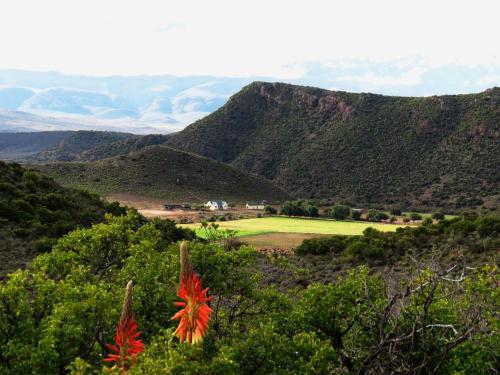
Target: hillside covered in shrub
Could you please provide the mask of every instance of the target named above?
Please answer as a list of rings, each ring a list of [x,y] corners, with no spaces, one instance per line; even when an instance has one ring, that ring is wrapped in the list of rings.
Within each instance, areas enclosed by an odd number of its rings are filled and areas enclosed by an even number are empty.
[[[245,87],[218,110],[169,138],[167,144],[177,148],[228,163],[242,171],[258,174],[273,181],[282,188],[300,198],[320,197],[353,202],[357,204],[378,203],[457,208],[481,206],[498,207],[500,165],[500,88],[494,88],[478,94],[423,97],[393,97],[364,93],[358,94],[278,83],[256,82]]]
[[[125,210],[115,203],[107,204],[96,195],[80,190],[63,188],[52,179],[35,171],[24,168],[17,164],[0,162],[0,278],[7,271],[12,271],[23,266],[38,253],[50,250],[52,244],[61,236],[78,227],[85,227],[103,220],[106,213],[121,214]]]
[[[166,146],[161,145],[148,147],[123,155],[91,162],[82,162],[38,164],[31,166],[49,175],[65,186],[76,187],[81,187],[104,196],[115,193],[128,193],[181,202],[185,201],[202,203],[210,199],[222,199],[239,202],[250,200],[266,199],[270,201],[286,199],[289,195],[264,178],[244,173],[223,163],[189,153],[180,151]]]

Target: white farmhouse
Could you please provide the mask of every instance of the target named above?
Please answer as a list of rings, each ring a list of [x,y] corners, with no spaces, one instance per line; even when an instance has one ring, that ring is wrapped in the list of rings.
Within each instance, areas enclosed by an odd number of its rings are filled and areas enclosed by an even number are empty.
[[[258,210],[264,210],[265,206],[267,202],[265,201],[259,201],[255,202],[248,202],[246,203],[246,207],[247,209]]]
[[[208,209],[213,211],[218,210],[223,210],[228,209],[229,206],[228,205],[226,201],[218,200],[210,200],[212,201],[208,201],[205,205]]]

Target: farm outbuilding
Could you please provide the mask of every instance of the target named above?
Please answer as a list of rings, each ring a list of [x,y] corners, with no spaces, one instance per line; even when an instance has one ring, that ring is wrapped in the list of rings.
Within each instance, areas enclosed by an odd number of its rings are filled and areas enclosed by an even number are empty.
[[[191,209],[191,205],[186,203],[181,204],[169,203],[165,203],[164,206],[165,210],[189,210]]]
[[[265,201],[257,201],[253,202],[248,202],[246,203],[246,207],[247,209],[258,210],[264,210],[265,206],[268,203]]]
[[[182,209],[182,205],[178,204],[170,203],[165,203],[164,206],[165,210],[178,210]]]

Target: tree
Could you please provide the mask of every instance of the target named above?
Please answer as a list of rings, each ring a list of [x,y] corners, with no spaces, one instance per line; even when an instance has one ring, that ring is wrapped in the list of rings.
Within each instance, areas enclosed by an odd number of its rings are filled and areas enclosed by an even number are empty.
[[[317,217],[319,216],[319,212],[317,207],[315,205],[309,204],[307,204],[303,206],[303,207],[304,216],[313,217]]]
[[[420,214],[412,212],[413,213],[408,213],[408,215],[407,215],[410,220],[414,221],[418,221],[422,220],[422,216]]]
[[[367,220],[377,222],[389,219],[389,216],[385,213],[384,212],[373,209],[372,209],[368,211]]]
[[[351,218],[354,220],[359,221],[361,218],[361,210],[356,209],[352,209],[351,212]]]
[[[334,205],[329,212],[329,216],[335,219],[336,220],[344,220],[349,217],[350,212],[351,210],[348,206],[342,205]]]
[[[272,206],[268,205],[266,205],[264,209],[264,213],[269,216],[276,215],[277,213],[277,209]]]
[[[443,220],[445,217],[444,213],[441,211],[435,211],[432,215],[432,219],[437,220]]]
[[[402,214],[402,209],[399,207],[392,207],[390,210],[390,214],[396,216],[401,216]]]
[[[298,200],[296,201],[285,201],[282,205],[281,210],[281,214],[289,216],[299,216],[318,217],[318,208],[312,202],[304,200]]]

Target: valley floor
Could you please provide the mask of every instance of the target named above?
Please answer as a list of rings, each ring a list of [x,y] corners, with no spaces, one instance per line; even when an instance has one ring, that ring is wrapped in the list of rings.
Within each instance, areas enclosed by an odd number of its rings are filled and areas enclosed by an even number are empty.
[[[310,219],[304,218],[270,217],[257,218],[257,215],[263,211],[249,210],[241,205],[225,211],[210,212],[193,210],[163,210],[164,200],[129,194],[115,194],[106,198],[110,201],[118,201],[123,205],[135,208],[140,213],[146,217],[153,218],[171,219],[177,221],[185,221],[189,223],[180,225],[195,230],[199,236],[204,237],[204,232],[200,227],[200,222],[208,216],[229,215],[240,220],[217,221],[217,223],[221,229],[235,229],[240,240],[262,251],[271,250],[275,251],[288,252],[301,244],[304,239],[332,235],[361,235],[366,228],[371,227],[381,231],[394,231],[399,227],[403,226],[402,222],[397,224],[348,221],[337,221],[329,219]]]
[[[237,235],[243,241],[254,246],[259,249],[274,249],[289,250],[296,247],[301,244],[304,239],[330,235],[361,235],[365,229],[370,227],[382,231],[393,231],[402,226],[392,224],[346,221],[339,221],[319,219],[294,218],[282,217],[264,217],[262,218],[255,218],[238,220],[217,222],[220,229],[229,229],[237,231]],[[190,224],[181,224],[181,226],[195,230],[197,234],[202,238],[205,234],[204,229],[202,229],[199,223],[194,223]]]

